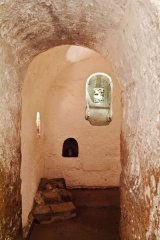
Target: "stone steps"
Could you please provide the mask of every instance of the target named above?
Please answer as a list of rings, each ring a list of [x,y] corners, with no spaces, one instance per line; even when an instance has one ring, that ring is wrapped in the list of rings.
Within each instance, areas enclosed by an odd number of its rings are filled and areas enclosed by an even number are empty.
[[[71,192],[66,189],[65,179],[61,178],[55,179],[50,179],[42,178],[39,185],[34,201],[34,206],[31,213],[33,218],[39,223],[44,224],[55,222],[63,220],[70,219],[76,217],[76,208],[72,202],[72,196]]]

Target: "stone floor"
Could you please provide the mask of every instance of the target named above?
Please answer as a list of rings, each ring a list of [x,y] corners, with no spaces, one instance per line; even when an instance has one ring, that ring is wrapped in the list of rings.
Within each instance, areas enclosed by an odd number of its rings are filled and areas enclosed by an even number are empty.
[[[30,237],[29,240],[73,240],[71,239],[78,240],[119,240],[119,221],[120,217],[119,200],[119,189],[91,190],[84,190],[72,190],[73,197],[73,201],[77,208],[77,218],[45,225],[35,224]]]

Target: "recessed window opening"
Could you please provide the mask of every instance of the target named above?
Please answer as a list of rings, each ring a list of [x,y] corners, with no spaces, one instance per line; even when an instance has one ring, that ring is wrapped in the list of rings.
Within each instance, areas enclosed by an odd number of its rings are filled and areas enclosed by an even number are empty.
[[[102,126],[109,125],[112,120],[112,99],[113,85],[112,80],[110,76],[106,74],[101,72],[98,72],[93,74],[87,79],[86,86],[86,110],[85,119],[89,121],[91,125],[100,126]]]
[[[41,113],[37,112],[36,117],[36,123],[37,131],[37,135],[40,135],[40,114]]]
[[[65,140],[63,144],[62,156],[65,157],[78,157],[78,145],[77,141],[73,138],[69,138]]]

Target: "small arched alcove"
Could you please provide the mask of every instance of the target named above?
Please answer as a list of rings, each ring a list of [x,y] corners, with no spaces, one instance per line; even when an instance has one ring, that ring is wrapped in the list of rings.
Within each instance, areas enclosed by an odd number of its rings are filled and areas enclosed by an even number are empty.
[[[87,79],[86,86],[86,113],[85,118],[92,124],[90,125],[101,126],[109,125],[112,120],[112,92],[113,86],[111,76],[110,78],[107,74],[100,72],[98,72],[93,74]]]
[[[78,145],[77,141],[73,138],[69,138],[65,140],[63,144],[62,155],[64,157],[78,157]]]

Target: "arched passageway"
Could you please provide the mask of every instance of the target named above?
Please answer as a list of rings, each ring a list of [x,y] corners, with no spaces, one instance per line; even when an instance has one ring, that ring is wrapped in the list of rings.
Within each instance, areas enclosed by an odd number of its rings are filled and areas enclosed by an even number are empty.
[[[23,227],[27,226],[29,213],[33,205],[33,200],[41,177],[52,178],[54,177],[59,178],[64,177],[68,188],[96,188],[119,187],[119,181],[121,168],[120,163],[120,145],[121,111],[121,90],[112,68],[109,62],[94,51],[84,47],[63,45],[49,50],[37,56],[30,65],[26,74],[23,86],[22,95],[22,104],[21,145],[22,153],[21,176],[22,183],[21,187],[22,201],[22,217]],[[111,76],[114,87],[113,94],[113,122],[108,126],[92,126],[89,122],[85,120],[85,110],[86,106],[85,89],[87,78],[94,72],[106,72]],[[71,136],[78,140],[79,150],[78,158],[69,159],[62,157],[62,147],[64,140]],[[36,114],[38,110],[40,113],[40,135],[37,135],[36,123]]]
[[[21,103],[21,90],[25,72],[33,57],[48,49],[59,45],[68,44],[79,45],[91,48],[99,53],[105,58],[109,58],[123,92],[122,96],[123,112],[121,143],[121,160],[122,164],[121,185],[121,208],[122,212],[121,225],[121,239],[155,239],[160,237],[159,210],[160,193],[159,162],[158,144],[159,140],[159,71],[158,59],[159,47],[159,19],[160,13],[158,1],[127,1],[75,1],[69,0],[65,1],[25,1],[9,0],[1,4],[1,60],[2,68],[0,73],[1,81],[0,86],[1,116],[0,123],[1,129],[0,194],[0,239],[21,239],[21,203],[20,188],[21,184],[20,175],[21,153],[20,143]]]

